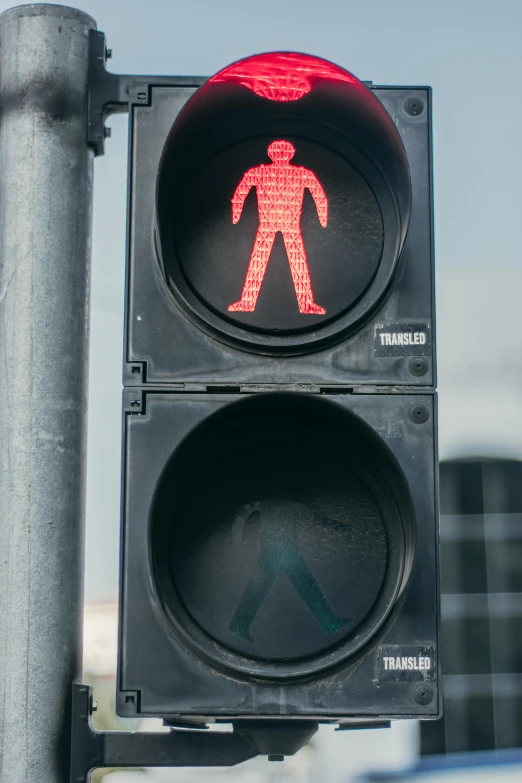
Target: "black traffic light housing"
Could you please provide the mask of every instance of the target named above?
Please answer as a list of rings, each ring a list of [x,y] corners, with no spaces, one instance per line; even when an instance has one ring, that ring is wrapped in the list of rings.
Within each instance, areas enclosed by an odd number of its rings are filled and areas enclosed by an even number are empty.
[[[425,446],[433,440],[435,417],[431,395],[336,395],[262,394],[258,395],[142,393],[142,416],[131,415],[134,392],[127,391],[124,548],[125,552],[122,657],[120,713],[203,719],[259,715],[304,715],[320,719],[438,714],[438,702],[435,693],[436,571],[425,566],[437,559],[432,509],[435,503],[434,452]],[[254,495],[261,515],[287,490],[279,505],[297,516],[309,505],[313,508],[300,533],[299,551],[306,557],[328,603],[341,619],[350,615],[355,622],[330,632],[307,608],[296,590],[287,590],[288,573],[276,580],[258,616],[242,635],[232,625],[260,551],[259,520],[254,519],[238,538],[239,518],[234,519],[235,503],[243,508]],[[416,671],[385,671],[385,657],[407,654],[431,659],[431,670],[415,680]],[[416,687],[427,680],[434,694],[428,706],[415,700]],[[314,480],[314,467],[321,464],[321,447],[327,460]]]
[[[253,57],[219,73],[197,90],[175,84],[139,84],[131,88],[128,270],[124,368],[124,414],[121,607],[117,708],[120,715],[160,716],[171,722],[280,717],[348,722],[403,717],[438,717],[441,708],[438,687],[437,476],[431,178],[430,91],[426,88],[372,88],[325,61],[289,53]],[[308,188],[312,171],[329,199],[327,226],[310,192],[305,193],[299,223],[316,300],[326,313],[303,312],[299,285],[290,274],[294,222],[286,238],[276,211],[264,214],[276,236],[253,311],[230,310],[241,290],[263,208],[262,183],[244,199],[242,219],[232,222],[231,199],[246,171],[271,177],[269,146],[276,139],[291,144],[296,152],[291,162]],[[252,81],[252,62],[273,68],[276,80]]]
[[[137,100],[131,104],[131,172],[129,214],[129,275],[124,376],[126,384],[182,384],[185,390],[204,390],[208,386],[276,383],[344,387],[362,384],[434,386],[433,339],[433,271],[430,96],[429,89],[369,88],[357,83],[357,102],[343,101],[337,120],[347,132],[332,134],[329,122],[319,123],[312,118],[338,102],[335,94],[311,100],[314,91],[300,100],[312,103],[307,112],[289,113],[287,102],[271,106],[264,126],[255,114],[256,135],[245,142],[233,137],[224,152],[219,153],[232,132],[208,100],[208,83],[196,92],[189,88],[141,85],[134,89]],[[303,234],[317,252],[308,252],[317,298],[337,299],[340,278],[344,279],[353,265],[360,274],[348,276],[348,291],[341,287],[351,304],[346,311],[334,300],[335,318],[305,315],[299,319],[283,243],[278,236],[259,298],[262,326],[250,323],[259,314],[226,314],[227,297],[238,296],[256,229],[257,214],[253,192],[238,226],[231,224],[230,195],[246,167],[269,159],[265,151],[271,130],[301,138],[309,127],[303,155],[296,140],[296,161],[313,166],[317,150],[323,154],[324,169],[316,173],[330,182],[335,190],[328,229],[321,229],[305,196]],[[232,105],[250,117],[252,103],[260,103],[259,114],[268,102],[243,88],[219,84],[213,86],[229,113]],[[364,232],[358,231],[354,259],[344,250],[357,226],[366,223],[368,208],[372,216],[371,230],[390,238],[365,247]],[[418,334],[425,343],[387,346],[380,339],[381,331]],[[386,166],[363,147],[365,130],[391,161]],[[283,310],[291,311],[293,321],[270,330],[265,325]],[[367,121],[368,105],[379,112],[374,127]],[[355,110],[359,130],[352,141],[350,118]],[[366,278],[367,252],[372,251],[372,279]],[[239,138],[253,134],[249,124],[241,124]],[[337,277],[332,277],[322,258],[335,264]],[[212,249],[219,248],[220,265],[213,263]],[[421,366],[411,364],[412,356],[425,356]],[[186,183],[191,171],[197,172],[192,188]],[[240,252],[244,267],[231,264]]]

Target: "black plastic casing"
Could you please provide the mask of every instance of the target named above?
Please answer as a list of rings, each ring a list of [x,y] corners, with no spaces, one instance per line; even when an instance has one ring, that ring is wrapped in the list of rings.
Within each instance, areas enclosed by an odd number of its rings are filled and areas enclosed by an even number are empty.
[[[338,336],[331,344],[288,356],[269,355],[236,345],[208,329],[176,301],[167,284],[156,251],[156,193],[158,168],[166,138],[177,115],[194,92],[193,88],[139,85],[132,88],[132,94],[147,96],[138,103],[132,100],[130,116],[130,143],[129,220],[124,375],[125,385],[174,384],[180,389],[204,391],[208,386],[232,386],[277,384],[292,385],[312,384],[318,387],[350,387],[357,385],[435,387],[434,294],[430,92],[428,88],[374,88],[373,92],[396,123],[408,157],[412,189],[412,205],[410,223],[403,251],[391,284],[382,300],[377,303],[364,324],[358,323],[352,334]],[[385,357],[375,354],[376,331],[386,324],[424,324],[431,335],[431,352],[424,357],[429,367],[423,376],[414,376],[409,368],[413,354]],[[405,107],[411,98],[422,99],[425,109],[418,117],[408,114]]]
[[[364,320],[352,330],[313,350],[284,355],[255,352],[218,335],[180,307],[164,279],[157,248],[155,204],[158,167],[165,140],[179,111],[194,92],[193,86],[140,84],[130,87],[129,211],[124,366],[121,574],[117,710],[120,716],[162,717],[174,724],[259,717],[302,718],[344,723],[407,718],[436,718],[441,715],[440,668],[438,653],[439,604],[438,569],[438,475],[434,304],[433,227],[431,152],[431,93],[429,88],[381,87],[372,89],[396,124],[408,156],[412,187],[412,214],[403,251],[389,289]],[[380,440],[405,479],[410,497],[413,533],[406,559],[403,582],[381,627],[357,652],[344,658],[341,654],[314,674],[271,677],[245,665],[241,672],[216,660],[187,640],[168,616],[155,580],[151,542],[151,511],[159,480],[172,454],[208,417],[250,395],[279,393],[313,395],[366,424]],[[382,355],[377,335],[389,326],[396,329],[421,324],[429,334],[428,349],[414,347],[405,355]],[[405,656],[426,649],[434,662],[429,675],[389,677],[383,673],[383,654]],[[425,108],[417,117],[405,110],[409,99],[421,100]],[[427,409],[427,420],[416,420],[415,408]],[[426,685],[430,694],[426,699],[418,690]]]

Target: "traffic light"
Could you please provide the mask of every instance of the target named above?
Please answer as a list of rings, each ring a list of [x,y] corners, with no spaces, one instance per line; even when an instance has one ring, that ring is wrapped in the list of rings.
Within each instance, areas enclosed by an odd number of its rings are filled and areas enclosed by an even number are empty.
[[[428,88],[374,87],[324,59],[288,52],[253,56],[229,66],[199,86],[182,79],[136,84],[131,88],[129,210],[124,376],[122,546],[118,712],[122,715],[160,716],[173,725],[253,718],[302,718],[343,723],[439,716],[436,433],[431,176],[430,93]]]

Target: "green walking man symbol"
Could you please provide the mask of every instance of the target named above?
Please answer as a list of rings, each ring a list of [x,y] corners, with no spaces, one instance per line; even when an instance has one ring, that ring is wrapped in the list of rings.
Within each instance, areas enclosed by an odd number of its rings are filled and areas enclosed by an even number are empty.
[[[248,585],[237,607],[229,627],[231,632],[249,641],[254,641],[250,634],[250,627],[267,596],[276,577],[281,573],[285,574],[327,634],[334,634],[351,621],[351,617],[340,617],[333,611],[298,548],[297,526],[299,522],[310,511],[304,504],[294,503],[285,503],[283,514],[281,501],[276,500],[259,503],[247,504],[235,518],[232,528],[233,543],[236,547],[241,546],[245,527],[251,518],[259,518],[262,541],[262,549]],[[318,521],[331,527],[346,530],[345,526],[320,516]]]

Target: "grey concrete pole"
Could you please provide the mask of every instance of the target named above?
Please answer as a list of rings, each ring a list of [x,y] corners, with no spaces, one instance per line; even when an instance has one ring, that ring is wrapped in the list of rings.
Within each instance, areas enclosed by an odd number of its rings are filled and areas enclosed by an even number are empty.
[[[94,21],[82,12],[58,5],[37,4],[15,7],[0,15],[0,779],[1,783],[66,783],[68,779],[69,710],[72,682],[81,672],[81,634],[83,599],[83,557],[88,337],[88,308],[93,154],[86,146],[86,107],[89,29],[96,27]]]

